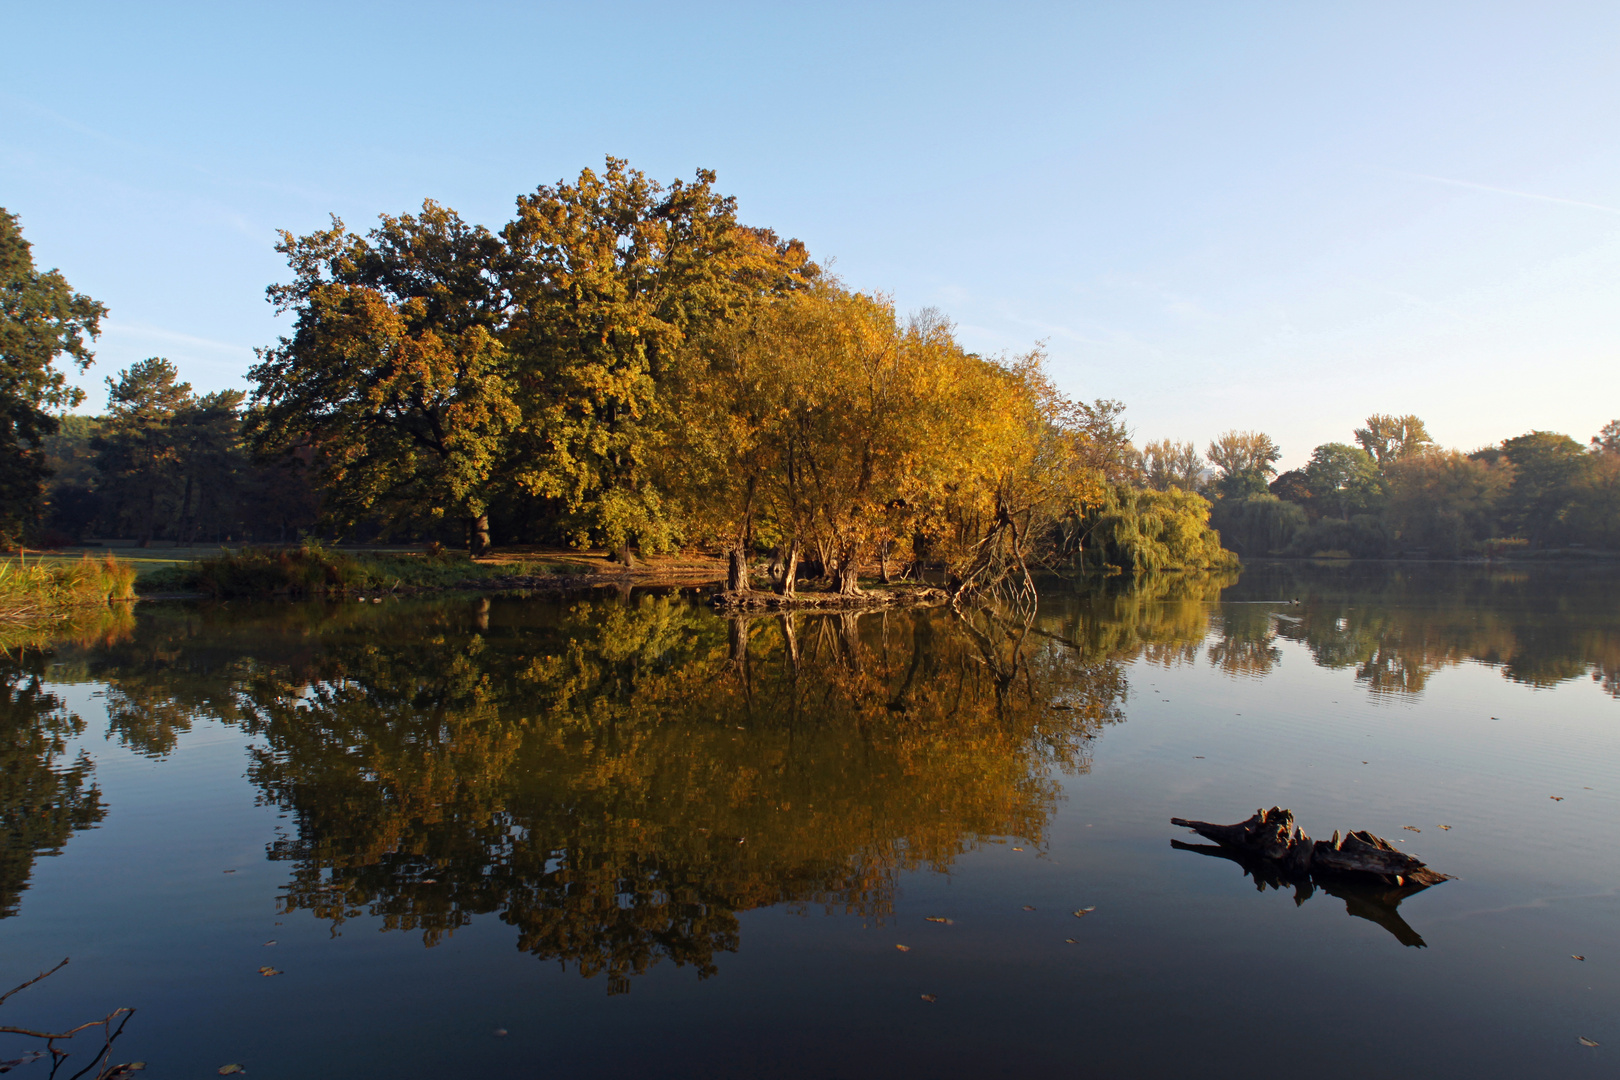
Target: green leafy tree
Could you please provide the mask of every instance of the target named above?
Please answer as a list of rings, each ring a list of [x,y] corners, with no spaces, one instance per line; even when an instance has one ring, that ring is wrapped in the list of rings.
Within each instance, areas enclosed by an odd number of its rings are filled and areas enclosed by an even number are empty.
[[[1315,505],[1321,507],[1324,513],[1335,513],[1345,521],[1353,514],[1370,512],[1378,504],[1381,494],[1377,464],[1367,451],[1341,443],[1329,443],[1316,447],[1304,471],[1306,483]]]
[[[58,430],[58,421],[51,413],[78,405],[84,392],[67,384],[65,373],[54,365],[65,354],[81,372],[92,362],[93,354],[86,343],[99,335],[99,322],[106,313],[104,305],[72,289],[59,271],[37,271],[30,243],[23,238],[17,217],[0,208],[0,539],[14,537],[35,516],[47,471],[39,445]]]
[[[1505,459],[1492,463],[1454,451],[1430,451],[1397,459],[1385,467],[1383,475],[1388,490],[1387,519],[1403,545],[1424,548],[1432,554],[1447,557],[1463,555],[1494,534],[1498,508],[1512,478],[1513,468]]]
[[[1355,441],[1381,466],[1396,460],[1426,451],[1435,445],[1422,420],[1414,415],[1397,416],[1385,414],[1375,414],[1367,418],[1366,426],[1355,430]]]
[[[449,518],[465,521],[470,549],[482,552],[490,543],[488,509],[503,480],[509,436],[520,420],[514,377],[501,336],[508,300],[498,277],[504,250],[500,240],[481,227],[466,225],[454,211],[426,200],[419,215],[385,216],[365,237],[352,234],[334,217],[331,228],[300,237],[284,232],[277,250],[287,256],[295,280],[267,291],[278,311],[296,315],[293,335],[261,353],[249,375],[256,385],[250,424],[254,449],[275,458],[303,450],[309,454],[333,524],[345,530],[374,515],[394,524]]]
[[[1275,463],[1281,456],[1281,451],[1268,435],[1259,432],[1230,430],[1210,442],[1206,455],[1219,474],[1214,487],[1222,498],[1241,498],[1267,493],[1267,480],[1276,474]]]
[[[1590,457],[1580,443],[1566,435],[1544,431],[1534,431],[1502,441],[1502,453],[1513,465],[1513,479],[1505,500],[1506,521],[1513,531],[1536,545],[1567,538],[1566,512],[1578,484],[1591,464]]]
[[[1198,491],[1204,468],[1204,460],[1192,443],[1177,442],[1166,439],[1146,444],[1141,451],[1143,478],[1148,487],[1164,491],[1176,486],[1185,491]]]

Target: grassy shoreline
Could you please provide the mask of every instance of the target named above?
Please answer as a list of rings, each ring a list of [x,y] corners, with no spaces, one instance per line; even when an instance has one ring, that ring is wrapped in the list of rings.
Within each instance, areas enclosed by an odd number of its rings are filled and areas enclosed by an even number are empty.
[[[0,621],[11,623],[58,617],[73,609],[135,599],[136,569],[110,555],[95,561],[87,555],[77,560],[37,560],[31,563],[24,557],[0,560]]]
[[[223,550],[211,557],[157,567],[141,574],[135,588],[143,595],[196,595],[220,598],[273,597],[306,598],[470,590],[506,590],[565,589],[626,582],[645,583],[702,580],[723,576],[723,565],[712,559],[649,560],[632,569],[594,555],[511,555],[475,560],[461,553],[442,551],[354,551],[309,542],[295,547],[260,547]]]

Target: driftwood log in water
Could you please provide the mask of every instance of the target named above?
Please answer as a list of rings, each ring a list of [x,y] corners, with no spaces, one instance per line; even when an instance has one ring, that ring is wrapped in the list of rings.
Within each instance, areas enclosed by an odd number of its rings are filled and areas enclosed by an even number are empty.
[[[1396,887],[1413,886],[1426,887],[1450,879],[1368,831],[1358,830],[1343,836],[1336,830],[1331,841],[1313,841],[1296,824],[1292,812],[1275,806],[1269,810],[1259,810],[1248,820],[1231,826],[1172,817],[1171,824],[1186,827],[1224,847],[1271,862],[1295,878],[1310,875],[1369,875]]]
[[[712,604],[724,610],[853,610],[895,607],[932,606],[946,603],[950,597],[943,590],[925,586],[894,586],[851,594],[828,591],[796,591],[787,595],[760,591],[719,591],[712,596]]]

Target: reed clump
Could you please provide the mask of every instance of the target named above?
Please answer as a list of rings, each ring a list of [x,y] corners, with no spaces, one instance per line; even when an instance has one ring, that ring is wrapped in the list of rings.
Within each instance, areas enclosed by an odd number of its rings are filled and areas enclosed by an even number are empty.
[[[111,554],[96,561],[87,555],[78,561],[42,560],[30,562],[23,558],[0,560],[0,621],[15,623],[60,616],[77,608],[133,599],[136,571],[132,566],[118,561]]]

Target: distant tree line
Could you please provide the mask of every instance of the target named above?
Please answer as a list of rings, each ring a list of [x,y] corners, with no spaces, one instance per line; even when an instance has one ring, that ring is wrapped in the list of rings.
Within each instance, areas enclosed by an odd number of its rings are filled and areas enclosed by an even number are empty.
[[[1143,480],[1151,486],[1204,491],[1214,502],[1212,519],[1226,546],[1244,556],[1333,554],[1367,558],[1405,555],[1456,558],[1516,547],[1620,549],[1620,420],[1610,422],[1585,445],[1562,433],[1532,431],[1471,452],[1437,447],[1418,416],[1377,414],[1353,432],[1353,443],[1327,443],[1315,448],[1305,466],[1278,474],[1275,465],[1282,453],[1268,436],[1257,432],[1229,432],[1210,443],[1206,469],[1192,444],[1163,442],[1144,447],[1138,466]]]

